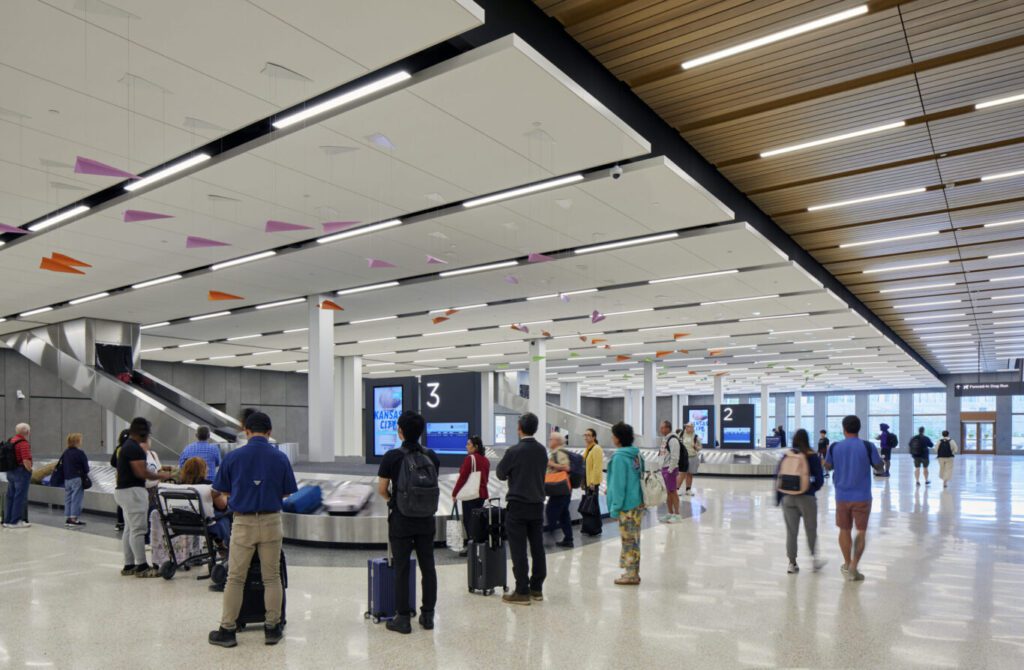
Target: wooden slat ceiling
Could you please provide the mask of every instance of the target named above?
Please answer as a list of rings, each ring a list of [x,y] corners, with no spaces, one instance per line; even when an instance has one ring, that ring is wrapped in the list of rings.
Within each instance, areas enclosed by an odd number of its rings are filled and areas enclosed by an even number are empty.
[[[1024,318],[1024,255],[1004,256],[1024,250],[1024,175],[981,182],[980,177],[1024,169],[1024,100],[976,111],[976,103],[1024,94],[1024,7],[1019,0],[873,0],[863,15],[684,71],[682,62],[864,4],[853,0],[535,0],[685,138],[937,368],[949,372],[993,371],[1011,367],[1024,349],[1024,329],[1003,322]],[[760,152],[902,121],[904,127],[764,158]],[[979,353],[973,360],[935,352],[944,323],[952,333],[971,333],[970,344],[956,348]],[[924,192],[811,212],[812,206],[919,188]],[[936,231],[926,237],[846,248],[840,245]],[[864,271],[940,261],[946,264],[873,273]],[[987,228],[986,224],[1020,220],[1008,225]]]

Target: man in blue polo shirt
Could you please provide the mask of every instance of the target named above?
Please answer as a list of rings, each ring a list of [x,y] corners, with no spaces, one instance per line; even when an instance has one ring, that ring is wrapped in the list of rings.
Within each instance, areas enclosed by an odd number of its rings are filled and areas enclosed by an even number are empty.
[[[268,442],[272,428],[271,419],[262,412],[254,412],[245,419],[244,430],[249,443],[225,456],[213,485],[215,496],[229,495],[228,505],[233,513],[233,523],[229,553],[228,577],[225,588],[220,628],[209,633],[209,643],[225,647],[237,646],[235,629],[242,602],[244,586],[253,553],[258,551],[264,588],[265,617],[265,643],[272,646],[282,639],[281,611],[283,592],[280,574],[280,555],[283,537],[281,514],[282,499],[298,490],[294,474],[286,455]]]
[[[864,581],[864,575],[857,570],[866,546],[866,531],[872,505],[872,471],[882,473],[884,467],[882,459],[874,445],[859,438],[861,422],[857,416],[845,416],[842,422],[845,439],[835,443],[829,448],[824,467],[834,472],[832,478],[836,501],[836,524],[839,529],[839,545],[844,558],[841,573],[847,581]],[[854,524],[858,532],[856,539],[851,535]]]
[[[196,432],[196,441],[186,446],[179,458],[178,466],[180,470],[189,458],[196,457],[203,459],[207,466],[207,476],[211,481],[215,479],[217,471],[222,459],[219,447],[215,444],[209,442],[210,430],[207,426],[200,426]]]

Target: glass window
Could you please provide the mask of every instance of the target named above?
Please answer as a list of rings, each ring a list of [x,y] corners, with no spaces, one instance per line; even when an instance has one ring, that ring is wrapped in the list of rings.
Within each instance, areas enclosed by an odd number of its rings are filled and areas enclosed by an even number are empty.
[[[855,413],[855,396],[851,394],[849,395],[833,395],[829,394],[827,398],[827,414],[830,416],[843,416],[850,415]]]
[[[938,393],[913,393],[913,412],[916,414],[946,414],[946,393],[936,392]]]
[[[933,442],[937,443],[941,436],[942,431],[948,429],[945,415],[922,415],[914,414],[914,425],[908,429],[906,436],[900,434],[901,446],[909,444],[909,440],[916,434],[919,427],[925,427],[925,433]],[[955,429],[951,431],[951,436],[959,441],[959,437],[954,435]]]
[[[1012,397],[1012,412],[1015,414],[1024,414],[1024,395],[1018,395]]]
[[[738,396],[725,396],[723,400],[723,404],[744,404],[744,401]]]
[[[833,442],[844,439],[844,435],[842,427],[842,420],[843,416],[828,416],[826,429],[827,428],[829,440]]]
[[[1016,451],[1020,450],[1024,451],[1024,414],[1013,415],[1012,420],[1012,428],[1011,449]]]
[[[900,410],[899,405],[899,399],[900,397],[898,393],[884,393],[880,394],[869,394],[869,413],[874,414],[884,414],[889,415],[898,414]]]
[[[996,396],[966,396],[961,398],[961,412],[992,412],[996,411]]]

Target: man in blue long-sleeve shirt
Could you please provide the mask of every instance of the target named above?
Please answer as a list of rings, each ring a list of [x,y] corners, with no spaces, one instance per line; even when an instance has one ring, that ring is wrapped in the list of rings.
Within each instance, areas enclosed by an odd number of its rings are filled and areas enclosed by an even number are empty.
[[[207,476],[211,481],[215,479],[216,474],[221,462],[221,455],[219,447],[215,444],[209,442],[210,434],[210,429],[204,425],[197,429],[196,434],[197,441],[186,446],[179,458],[178,467],[182,468],[189,458],[196,457],[202,458],[207,463]]]

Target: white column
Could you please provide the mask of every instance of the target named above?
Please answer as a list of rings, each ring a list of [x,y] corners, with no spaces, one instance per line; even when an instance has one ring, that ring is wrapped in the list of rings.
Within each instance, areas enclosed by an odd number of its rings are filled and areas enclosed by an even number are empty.
[[[672,423],[673,430],[678,430],[683,426],[682,415],[683,396],[679,394],[672,394],[671,397],[672,406],[670,419]]]
[[[481,437],[485,445],[489,445],[493,444],[495,435],[494,398],[494,390],[495,378],[493,372],[483,372],[481,375],[481,390],[479,402],[481,403]]]
[[[722,442],[721,437],[722,433],[721,428],[721,407],[723,403],[723,391],[722,384],[723,376],[714,376],[714,391],[713,395],[714,403],[714,423],[715,427],[714,434],[714,438],[720,446]]]
[[[545,357],[546,343],[544,339],[534,339],[529,341],[529,353],[530,357],[529,368],[529,410],[538,417],[538,430],[537,437],[543,444],[546,440],[547,431],[546,406],[546,361]]]
[[[104,448],[106,453],[111,454],[117,446],[117,437],[120,431],[119,427],[120,423],[116,415],[108,410],[103,410],[103,432]]]
[[[626,389],[624,392],[624,403],[623,422],[628,424],[634,427],[634,431],[641,434],[642,425],[642,409],[643,393],[642,389]]]
[[[658,445],[657,417],[656,365],[653,361],[643,363],[644,382],[643,397],[643,421],[642,430],[648,447],[654,447]]]
[[[578,382],[559,382],[560,396],[559,405],[567,410],[578,413],[580,410],[580,391]]]
[[[801,428],[802,414],[802,392],[798,389],[794,391],[794,426],[791,434],[787,436],[787,444],[792,445],[793,434]]]
[[[767,384],[761,384],[761,390],[760,403],[761,407],[760,426],[760,444],[756,446],[765,446],[768,433],[769,401],[769,392]]]
[[[334,386],[334,326],[333,311],[320,309],[320,304],[328,296],[312,295],[307,300],[309,330],[308,335],[308,413],[309,417],[308,444],[309,461],[314,462],[330,462],[334,460],[335,440],[334,434],[335,424],[333,415],[335,409]]]
[[[337,359],[336,373],[338,380],[337,386],[339,390],[338,404],[341,410],[336,413],[339,418],[337,423],[339,432],[335,454],[345,456],[363,456],[363,425],[364,421],[363,410],[362,356],[350,356]]]

